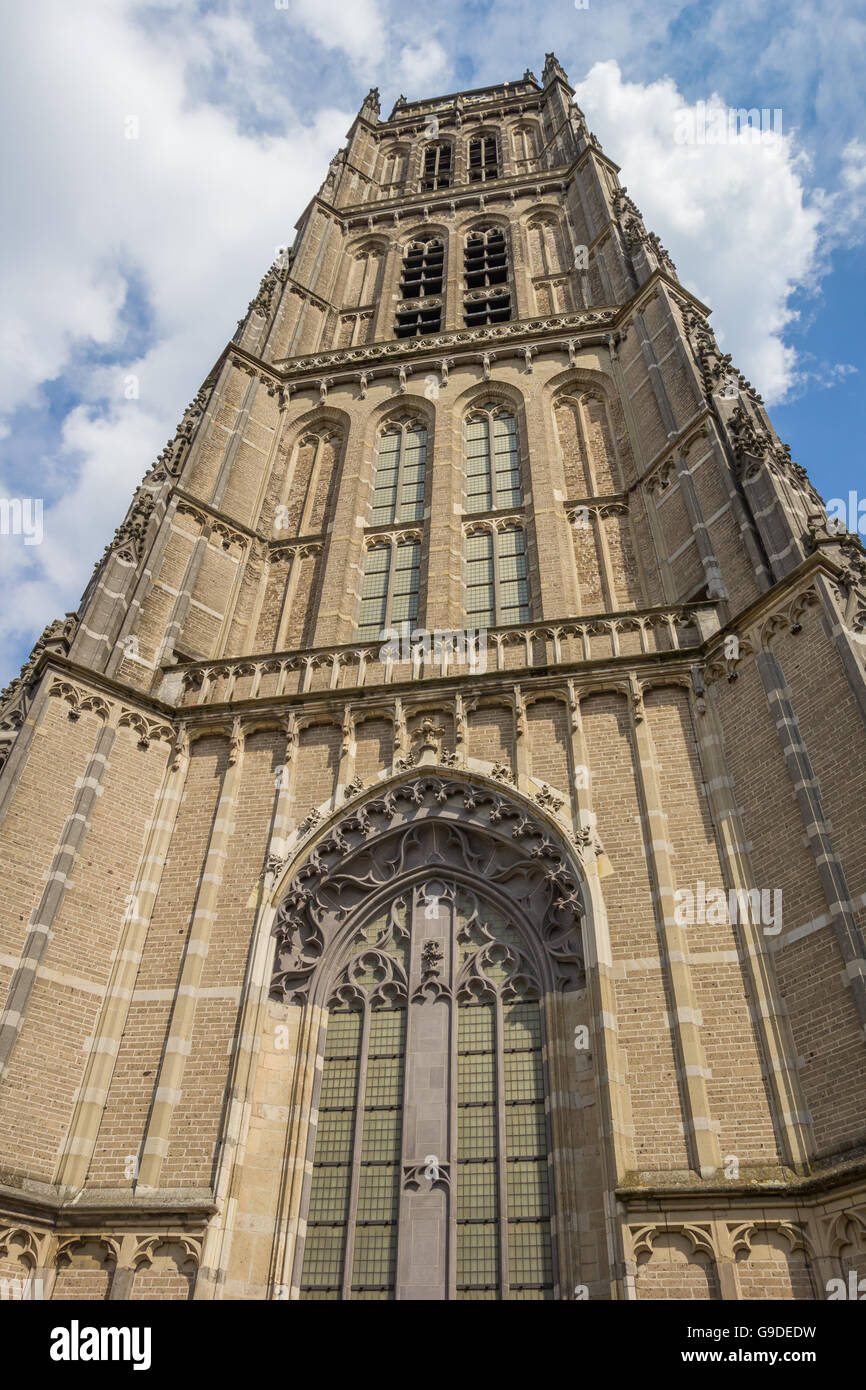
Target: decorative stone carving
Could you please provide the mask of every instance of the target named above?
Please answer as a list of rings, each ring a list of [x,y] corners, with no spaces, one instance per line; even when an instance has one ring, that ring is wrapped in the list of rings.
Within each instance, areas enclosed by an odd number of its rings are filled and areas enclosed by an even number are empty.
[[[580,887],[563,853],[534,818],[528,802],[500,798],[489,786],[431,776],[399,784],[334,824],[296,871],[278,908],[274,930],[277,939],[271,997],[293,1004],[331,996],[327,979],[316,985],[317,967],[334,939],[347,940],[346,933],[384,886],[420,879],[433,866],[504,896],[513,903],[516,920],[529,924],[537,960],[531,967],[528,958],[514,977],[538,980],[538,989],[574,989],[584,978],[580,930],[583,911]],[[335,988],[338,997],[348,1002],[358,987],[357,972],[366,966],[382,974],[376,986],[391,995],[406,988],[405,974],[399,961],[384,958],[385,946],[380,939],[375,950],[352,957]],[[481,941],[478,949],[501,950],[500,942]],[[504,822],[517,821],[521,832],[508,835]],[[436,981],[432,968],[424,978]]]
[[[551,789],[547,783],[543,783],[540,791],[535,793],[534,800],[541,806],[555,813],[563,806],[564,802],[562,798],[553,793]]]

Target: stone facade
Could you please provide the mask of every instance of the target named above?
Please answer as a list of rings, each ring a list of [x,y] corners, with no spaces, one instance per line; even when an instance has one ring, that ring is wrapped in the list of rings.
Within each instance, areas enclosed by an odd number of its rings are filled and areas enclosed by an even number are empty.
[[[830,529],[822,502],[774,432],[759,395],[719,351],[703,305],[685,289],[584,121],[562,68],[549,54],[542,76],[381,112],[372,91],[308,208],[171,441],[146,476],[75,613],[49,626],[0,705],[0,1136],[0,1278],[57,1298],[259,1299],[312,1297],[306,1264],[329,1008],[395,1007],[408,1017],[403,1136],[397,1145],[391,1273],[358,1284],[348,1266],[320,1297],[747,1299],[827,1298],[829,1280],[866,1275],[864,861],[866,557],[856,537]],[[544,1280],[519,1274],[524,1227],[500,1202],[497,1274],[472,1281],[472,1229],[461,1227],[460,1093],[453,1062],[459,1002],[506,1010],[517,999],[541,1009],[551,1267]],[[508,925],[468,959],[469,927],[429,932],[421,904],[484,893]],[[414,440],[416,501],[381,510],[383,438]],[[387,932],[352,964],[360,925],[397,900],[414,916],[403,954]],[[490,505],[469,504],[466,458],[470,438],[489,438]],[[373,573],[390,575],[383,609],[389,640],[364,634]],[[515,1175],[499,1092],[499,1183]],[[472,585],[491,572],[489,609],[467,606]],[[752,911],[717,911],[720,898],[758,892]],[[417,587],[398,562],[412,551]]]

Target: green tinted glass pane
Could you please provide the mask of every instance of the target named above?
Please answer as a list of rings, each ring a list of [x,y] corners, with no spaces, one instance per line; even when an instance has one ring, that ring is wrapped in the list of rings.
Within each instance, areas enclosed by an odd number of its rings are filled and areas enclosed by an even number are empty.
[[[325,1043],[325,1057],[341,1057],[356,1056],[360,1046],[361,1030],[361,1015],[358,1011],[332,1010],[329,1015]]]
[[[352,1156],[354,1125],[354,1114],[352,1110],[340,1110],[326,1111],[320,1110],[318,1118],[315,1155],[316,1163],[340,1161],[350,1161]]]
[[[509,1161],[506,1166],[507,1172],[508,1209],[509,1217],[547,1217],[549,1213],[549,1199],[547,1162],[545,1157],[541,1162]]]
[[[302,1286],[320,1287],[324,1286],[339,1287],[341,1283],[345,1242],[345,1227],[308,1227],[306,1236],[301,1281]]]
[[[525,555],[505,555],[500,557],[500,578],[504,581],[525,579],[526,573]]]
[[[396,1244],[397,1236],[396,1225],[357,1227],[355,1231],[355,1246],[352,1279],[352,1285],[389,1285],[393,1283],[396,1260]]]
[[[547,1223],[520,1222],[509,1223],[508,1238],[510,1284],[548,1284],[552,1282],[552,1264],[550,1230]]]
[[[396,1221],[398,1215],[399,1193],[399,1169],[397,1164],[383,1165],[378,1163],[370,1166],[362,1166],[359,1176],[357,1215],[357,1221]]]
[[[492,1005],[461,1005],[459,1009],[458,1047],[459,1051],[491,1050],[494,1045],[494,1013]]]
[[[509,1049],[529,1049],[541,1046],[541,1022],[539,1006],[537,1002],[528,1001],[514,1004],[504,1004],[503,1011],[504,1048]]]
[[[536,1052],[505,1053],[504,1062],[505,1100],[526,1100],[539,1098],[543,1095],[542,1064],[541,1054]]]
[[[378,1009],[371,1012],[369,1048],[371,1054],[383,1052],[392,1053],[403,1052],[405,1045],[406,1015],[405,1009]]]
[[[547,1151],[547,1131],[544,1107],[542,1102],[530,1102],[530,1103],[505,1106],[506,1140],[506,1147],[508,1155],[521,1156],[545,1155]]]
[[[399,1155],[402,1129],[402,1115],[400,1110],[366,1111],[364,1118],[361,1160],[380,1159]]]
[[[499,543],[499,556],[522,554],[525,550],[525,536],[523,530],[518,528],[511,528],[498,533]]]
[[[355,1099],[357,1076],[357,1062],[349,1059],[334,1059],[325,1062],[322,1075],[322,1081],[319,1104],[320,1108],[352,1105]]]
[[[365,574],[388,572],[390,558],[390,545],[376,545],[366,552]]]
[[[457,1226],[457,1285],[497,1286],[499,1278],[499,1247],[498,1222],[486,1224],[467,1223]]]
[[[349,1165],[315,1167],[312,1177],[308,1213],[308,1222],[326,1221],[331,1222],[345,1221],[347,1216],[350,1186],[351,1169]]]
[[[479,535],[471,536],[467,539],[467,560],[473,562],[484,560],[492,560],[492,537],[488,532]]]
[[[498,1191],[496,1163],[462,1163],[458,1165],[457,1186],[457,1219],[494,1219],[498,1217]]]
[[[402,1097],[402,1083],[403,1063],[401,1058],[370,1058],[368,1062],[365,1101],[366,1106],[398,1105]]]
[[[495,1094],[495,1060],[491,1054],[470,1054],[458,1056],[458,1076],[459,1100],[464,1101],[493,1099]]]
[[[458,1110],[458,1158],[492,1158],[496,1156],[498,1142],[495,1105],[461,1105]]]

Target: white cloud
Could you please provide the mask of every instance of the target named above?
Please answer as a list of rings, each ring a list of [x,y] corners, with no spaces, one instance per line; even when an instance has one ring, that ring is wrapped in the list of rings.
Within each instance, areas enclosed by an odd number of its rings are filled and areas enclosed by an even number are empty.
[[[0,671],[13,667],[12,652],[57,613],[74,606],[97,557],[126,509],[134,488],[234,330],[278,246],[293,240],[293,222],[316,189],[355,112],[320,108],[308,125],[293,116],[283,137],[242,134],[232,118],[209,103],[190,101],[183,66],[192,51],[204,59],[212,42],[223,56],[237,40],[245,71],[258,60],[252,34],[234,23],[196,27],[187,44],[165,46],[137,29],[132,0],[72,7],[56,0],[35,7],[18,7],[6,23],[6,81],[0,100],[8,131],[6,186],[15,188],[0,233],[0,297],[4,305],[0,410],[45,406],[44,386],[59,376],[74,384],[86,402],[68,412],[47,456],[25,460],[11,453],[17,439],[3,441],[10,460],[0,481],[0,495],[21,496],[22,475],[40,480],[28,489],[45,494],[45,537],[41,545],[24,547],[22,537],[0,536],[0,574],[5,600],[0,618]],[[129,285],[143,288],[147,302],[147,346],[124,357],[123,305]],[[113,370],[85,365],[94,345],[114,349],[120,360]],[[139,376],[140,401],[125,401],[121,382],[127,372]],[[126,117],[138,117],[139,138],[125,139]]]
[[[440,42],[435,39],[427,39],[416,45],[406,45],[401,52],[399,65],[401,74],[408,92],[414,94],[411,99],[423,99],[437,94],[433,86],[443,74],[448,71],[449,61],[446,53]]]
[[[355,66],[368,69],[380,62],[385,44],[385,23],[377,0],[353,0],[348,4],[343,0],[292,0],[290,13],[293,20],[298,22],[320,43],[326,48],[343,52]]]
[[[697,104],[687,105],[670,77],[648,85],[624,81],[617,62],[597,63],[577,89],[577,98],[607,151],[623,168],[629,192],[640,208],[649,229],[657,232],[675,260],[681,281],[715,310],[713,320],[718,338],[769,403],[780,400],[796,381],[796,352],[784,343],[784,332],[797,315],[789,300],[796,289],[815,290],[820,272],[821,209],[808,201],[801,163],[791,136],[770,131],[757,142],[747,133],[721,144],[680,143],[677,136],[685,128],[684,109],[699,123]],[[704,97],[708,110],[727,105],[717,93]]]

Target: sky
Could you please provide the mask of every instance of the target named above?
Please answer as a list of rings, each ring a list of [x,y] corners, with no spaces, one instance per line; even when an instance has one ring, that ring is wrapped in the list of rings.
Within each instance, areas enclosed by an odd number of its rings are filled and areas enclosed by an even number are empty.
[[[401,92],[411,101],[518,78],[528,66],[540,79],[546,51],[555,51],[594,130],[642,213],[669,251],[685,284],[710,306],[717,338],[763,395],[777,429],[825,499],[845,498],[866,499],[863,458],[866,147],[861,79],[866,68],[866,8],[854,0],[643,0],[439,0],[435,6],[365,0],[2,0],[4,41],[0,65],[0,111],[5,131],[0,202],[0,480],[0,527],[0,687],[14,676],[47,622],[76,608],[90,573],[151,464],[227,342],[278,248],[292,242],[297,218],[321,182],[369,87],[380,87],[385,117]],[[770,127],[759,141],[747,135],[711,143],[716,109],[766,108]]]

